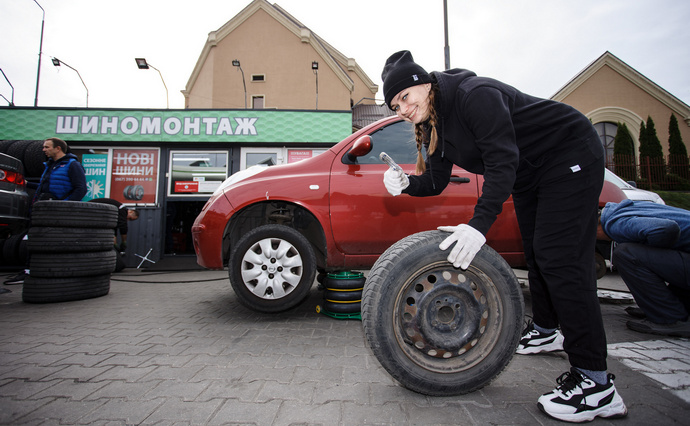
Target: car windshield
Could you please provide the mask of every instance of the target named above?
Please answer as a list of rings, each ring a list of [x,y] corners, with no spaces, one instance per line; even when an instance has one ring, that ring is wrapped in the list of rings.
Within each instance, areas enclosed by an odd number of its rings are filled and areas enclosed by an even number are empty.
[[[616,175],[608,169],[605,169],[605,179],[613,183],[622,189],[628,189],[633,188],[632,186],[623,180],[623,179]]]

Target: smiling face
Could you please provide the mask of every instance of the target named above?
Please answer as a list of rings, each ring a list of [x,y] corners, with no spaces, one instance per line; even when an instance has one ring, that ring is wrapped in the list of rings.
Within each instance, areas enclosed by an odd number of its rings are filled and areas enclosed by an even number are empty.
[[[401,118],[406,121],[416,124],[426,121],[429,117],[429,93],[431,89],[431,83],[412,86],[403,90],[394,97],[391,101],[392,110]]]

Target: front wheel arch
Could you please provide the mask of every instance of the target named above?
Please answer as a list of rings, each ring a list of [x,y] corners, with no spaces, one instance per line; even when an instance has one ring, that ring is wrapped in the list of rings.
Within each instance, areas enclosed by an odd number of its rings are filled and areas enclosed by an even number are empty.
[[[225,264],[229,266],[231,253],[241,238],[249,232],[261,226],[272,224],[288,226],[298,231],[309,241],[316,256],[317,268],[321,270],[326,270],[327,244],[324,229],[314,213],[303,206],[285,201],[267,201],[254,203],[236,212],[228,222],[225,229],[222,244],[222,254]]]

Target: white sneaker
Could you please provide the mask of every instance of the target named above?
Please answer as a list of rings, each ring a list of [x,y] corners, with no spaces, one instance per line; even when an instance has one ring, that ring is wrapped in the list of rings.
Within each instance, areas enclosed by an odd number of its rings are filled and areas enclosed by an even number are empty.
[[[519,354],[534,354],[544,352],[563,351],[563,346],[564,338],[561,332],[557,329],[553,332],[548,334],[539,332],[534,328],[534,324],[530,321],[523,332],[523,336],[520,341],[516,351]]]
[[[552,391],[541,396],[538,400],[538,408],[550,417],[569,422],[579,422],[592,421],[595,417],[610,418],[620,418],[627,415],[627,409],[622,399],[616,390],[613,381],[616,377],[610,373],[607,377],[607,384],[603,385],[598,384],[581,373],[576,368],[571,367],[570,371],[563,374],[557,379],[558,387]]]

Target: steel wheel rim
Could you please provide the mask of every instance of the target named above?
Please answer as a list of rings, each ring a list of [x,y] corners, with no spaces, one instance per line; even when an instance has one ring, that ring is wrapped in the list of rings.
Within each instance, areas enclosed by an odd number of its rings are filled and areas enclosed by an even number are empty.
[[[503,306],[495,286],[489,277],[477,268],[471,266],[465,271],[455,268],[446,261],[437,262],[419,270],[403,283],[396,295],[392,314],[394,331],[397,344],[406,357],[416,364],[427,370],[440,373],[452,373],[468,369],[481,362],[496,344],[500,330]]]

